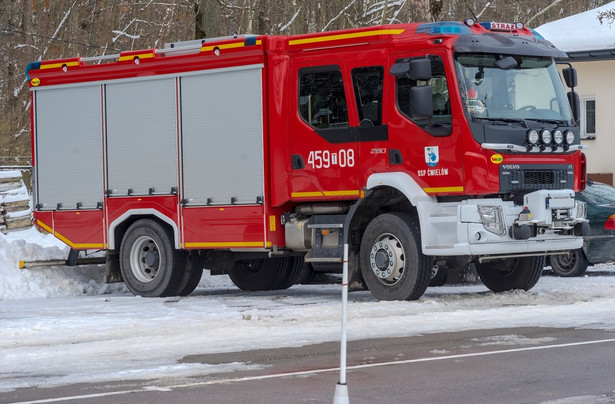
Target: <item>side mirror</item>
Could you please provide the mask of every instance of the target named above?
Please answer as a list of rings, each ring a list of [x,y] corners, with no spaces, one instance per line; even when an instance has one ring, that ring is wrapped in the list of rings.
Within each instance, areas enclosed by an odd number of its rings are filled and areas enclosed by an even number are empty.
[[[392,65],[390,70],[390,74],[396,77],[400,77],[404,75],[408,72],[410,68],[409,66],[410,64],[406,62],[402,62],[404,63],[396,63]]]
[[[409,73],[410,79],[415,80],[420,80],[427,81],[432,78],[431,63],[430,59],[415,59],[410,62],[410,68]]]
[[[418,80],[427,81],[432,78],[431,63],[430,59],[415,59],[408,62],[404,62],[396,63],[392,66],[389,73],[396,77],[400,77],[406,74],[412,80]]]
[[[410,93],[410,114],[412,118],[421,119],[430,119],[433,115],[433,93],[432,88],[429,84],[424,86],[416,86],[411,88]]]
[[[570,88],[573,88],[577,86],[577,71],[573,67],[570,67],[562,69],[562,73],[567,86]]]
[[[570,105],[573,116],[574,121],[578,124],[580,119],[580,99],[578,93],[574,92],[575,91],[571,91],[567,93],[567,97]],[[576,75],[575,73],[575,77],[576,79]]]

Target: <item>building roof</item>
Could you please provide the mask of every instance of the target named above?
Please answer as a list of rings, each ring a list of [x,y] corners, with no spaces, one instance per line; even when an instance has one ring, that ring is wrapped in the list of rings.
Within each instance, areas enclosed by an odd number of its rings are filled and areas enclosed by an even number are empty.
[[[601,24],[598,18],[598,13],[615,9],[615,0],[603,6],[581,13],[545,24],[534,29],[558,48],[566,52],[571,60],[581,61],[586,60],[598,60],[615,59],[615,23],[604,20]]]

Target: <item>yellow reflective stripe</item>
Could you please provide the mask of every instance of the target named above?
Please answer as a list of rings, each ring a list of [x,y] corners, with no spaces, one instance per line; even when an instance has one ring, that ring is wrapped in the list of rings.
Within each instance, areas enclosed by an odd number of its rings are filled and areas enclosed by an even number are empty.
[[[37,218],[37,225],[39,226],[51,234],[53,234],[53,229],[48,226],[39,220]]]
[[[58,63],[41,64],[40,69],[44,69],[59,68],[63,67],[65,65],[68,67],[76,66],[80,65],[78,61],[72,61],[74,62]]]
[[[194,242],[184,243],[185,248],[214,248],[218,247],[237,248],[262,247],[266,245],[266,247],[271,247],[273,243],[269,242],[266,243],[263,241],[259,242]]]
[[[293,192],[292,194],[291,192],[291,197],[301,198],[304,197],[314,197],[323,196],[325,195],[321,192]]]
[[[405,31],[402,29],[381,29],[379,30],[373,30],[353,33],[332,35],[317,37],[289,40],[289,45],[298,45],[314,43],[331,41],[357,38],[381,35],[398,35]]]
[[[359,196],[361,191],[357,190],[343,190],[341,191],[324,191],[325,196]]]
[[[74,243],[69,240],[63,236],[59,233],[54,231],[53,229],[37,219],[37,225],[56,237],[72,248],[83,249],[101,249],[107,247],[102,243]]]
[[[56,237],[72,248],[79,249],[101,249],[105,246],[101,243],[74,243],[69,240],[68,239],[57,232],[54,232],[54,236]]]
[[[423,190],[427,193],[449,192],[463,192],[465,187],[461,186],[456,186],[454,187],[443,187],[427,188],[423,188]]]
[[[244,47],[245,46],[245,42],[236,42],[234,43],[215,45],[202,46],[201,51],[201,52],[205,52],[214,50],[216,48],[223,50],[224,49],[231,49],[235,48]],[[257,40],[255,44],[256,45],[261,45],[262,41],[261,40]]]
[[[322,191],[300,192],[295,192],[291,193],[291,197],[296,198],[312,197],[331,196],[360,196],[360,190],[342,190],[340,191]]]
[[[154,58],[154,54],[152,53],[143,53],[145,54],[132,55],[128,55],[120,56],[118,59],[118,61],[123,61],[132,60],[136,57],[137,57],[140,59]]]

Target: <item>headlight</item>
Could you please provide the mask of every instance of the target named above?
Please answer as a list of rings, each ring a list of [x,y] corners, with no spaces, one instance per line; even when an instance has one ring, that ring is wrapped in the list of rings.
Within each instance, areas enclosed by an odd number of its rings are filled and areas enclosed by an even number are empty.
[[[560,145],[563,143],[564,139],[563,133],[558,129],[553,132],[553,137],[555,144]]]
[[[539,139],[539,135],[537,131],[538,130],[532,129],[527,132],[527,140],[528,144],[532,145],[536,145]]]
[[[552,135],[550,131],[546,129],[541,131],[541,139],[542,143],[546,145],[551,143],[552,139]]]
[[[573,131],[569,130],[568,129],[565,133],[565,138],[566,144],[571,145],[574,141],[575,136]]]
[[[487,206],[479,205],[478,208],[479,216],[480,214],[481,223],[486,230],[494,234],[502,236],[506,234],[505,226],[503,220],[503,211],[501,206]]]

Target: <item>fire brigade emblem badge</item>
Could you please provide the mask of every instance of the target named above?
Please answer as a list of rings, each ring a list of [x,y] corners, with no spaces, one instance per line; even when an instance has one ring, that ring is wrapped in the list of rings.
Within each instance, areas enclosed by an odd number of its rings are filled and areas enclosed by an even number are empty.
[[[425,160],[428,166],[433,167],[437,165],[439,161],[439,153],[438,146],[431,146],[429,147],[425,147]]]

